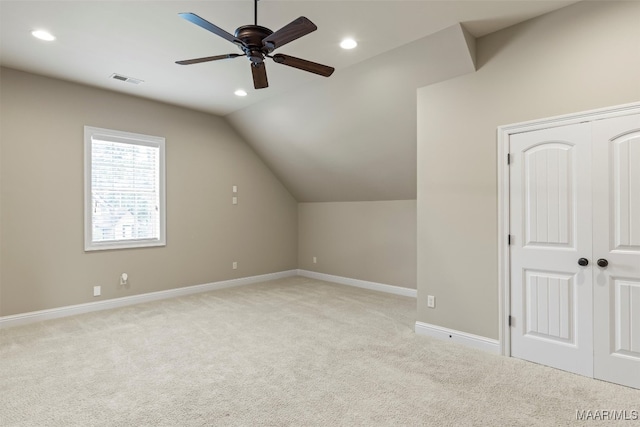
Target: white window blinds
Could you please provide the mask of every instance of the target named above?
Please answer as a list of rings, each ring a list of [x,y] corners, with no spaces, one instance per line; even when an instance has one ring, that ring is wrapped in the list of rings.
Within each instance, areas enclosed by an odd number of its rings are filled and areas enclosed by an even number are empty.
[[[85,238],[85,250],[164,245],[164,163],[164,139],[155,137],[94,128],[89,128],[85,140],[88,152],[87,159],[89,187],[86,192],[88,212],[85,217],[91,224],[85,224],[85,233],[90,234],[90,239]]]

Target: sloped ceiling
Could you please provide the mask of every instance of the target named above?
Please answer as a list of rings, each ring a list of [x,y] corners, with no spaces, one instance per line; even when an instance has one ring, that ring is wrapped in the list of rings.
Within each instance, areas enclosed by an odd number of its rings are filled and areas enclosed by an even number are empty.
[[[234,45],[177,17],[178,12],[194,12],[228,31],[253,22],[253,2],[248,0],[215,1],[0,1],[0,65],[178,105],[225,116],[300,201],[383,200],[416,198],[415,134],[415,88],[473,71],[473,39],[564,6],[576,1],[534,0],[504,1],[355,0],[351,1],[263,0],[258,3],[258,23],[275,30],[300,16],[308,16],[320,29],[283,47],[280,52],[336,67],[336,72],[328,79],[273,63],[268,63],[269,89],[253,90],[247,58],[186,66],[175,65],[176,60],[236,52]],[[58,39],[50,44],[32,38],[30,32],[41,27],[54,33]],[[350,52],[339,49],[338,42],[345,36],[354,37],[360,45]],[[145,81],[140,86],[124,83],[108,78],[113,72]],[[232,94],[236,88],[246,88],[250,95],[241,99]]]
[[[226,117],[242,136],[251,144],[299,201],[346,201],[415,199],[416,192],[416,88],[474,71],[475,42],[458,23],[449,28],[349,67],[335,77],[232,113]]]

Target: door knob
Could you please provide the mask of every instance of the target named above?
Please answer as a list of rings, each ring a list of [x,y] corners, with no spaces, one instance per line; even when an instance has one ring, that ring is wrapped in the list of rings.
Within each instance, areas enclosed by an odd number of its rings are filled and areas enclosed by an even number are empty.
[[[578,264],[581,266],[587,266],[589,264],[589,260],[585,258],[581,258],[578,260]]]
[[[603,258],[599,259],[598,258],[597,264],[599,267],[606,268],[608,265],[608,261],[605,259],[601,259]]]

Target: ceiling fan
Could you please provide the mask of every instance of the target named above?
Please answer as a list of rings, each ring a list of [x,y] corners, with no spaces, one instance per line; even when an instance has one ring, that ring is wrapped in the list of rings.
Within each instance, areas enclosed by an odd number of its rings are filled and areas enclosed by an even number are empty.
[[[243,54],[233,53],[179,61],[175,63],[181,65],[187,65],[246,56],[251,62],[252,75],[255,89],[268,88],[268,82],[264,60],[269,57],[275,62],[305,71],[328,77],[334,72],[335,68],[280,53],[271,55],[274,50],[316,30],[317,26],[305,17],[301,16],[275,32],[265,27],[257,26],[257,4],[258,0],[254,0],[254,25],[247,25],[239,27],[233,35],[193,13],[179,13],[180,17],[201,27],[235,44],[242,50]]]

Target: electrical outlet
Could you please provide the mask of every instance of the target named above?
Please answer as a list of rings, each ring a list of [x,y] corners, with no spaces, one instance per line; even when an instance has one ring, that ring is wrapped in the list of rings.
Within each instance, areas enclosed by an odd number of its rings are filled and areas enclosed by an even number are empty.
[[[435,296],[429,295],[427,297],[427,306],[430,308],[435,308]]]
[[[128,277],[127,273],[122,273],[120,279],[120,285],[123,286],[128,284]]]
[[[313,259],[313,263],[316,264],[317,262],[317,257],[314,256]]]
[[[101,286],[94,286],[93,289],[93,295],[94,297],[101,296]]]
[[[233,196],[232,199],[232,203],[233,205],[237,205],[238,203],[238,198],[235,196]]]
[[[232,264],[232,269],[234,269],[234,270],[238,268],[238,264],[235,260]]]

